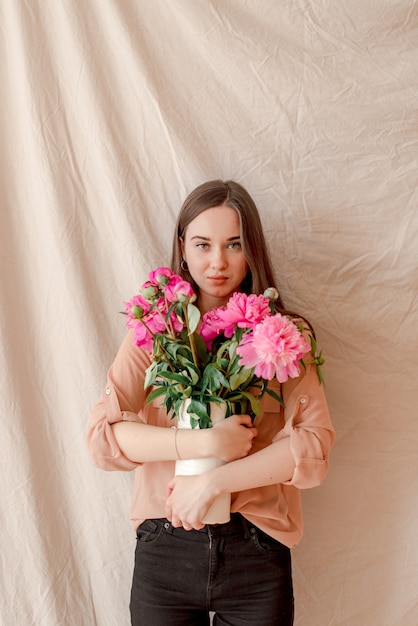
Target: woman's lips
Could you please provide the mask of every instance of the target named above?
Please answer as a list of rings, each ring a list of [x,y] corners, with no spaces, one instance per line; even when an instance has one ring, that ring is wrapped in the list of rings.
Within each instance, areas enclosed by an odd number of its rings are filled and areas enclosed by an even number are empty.
[[[222,284],[226,282],[227,281],[227,277],[223,276],[209,276],[208,279],[211,282],[215,284]]]

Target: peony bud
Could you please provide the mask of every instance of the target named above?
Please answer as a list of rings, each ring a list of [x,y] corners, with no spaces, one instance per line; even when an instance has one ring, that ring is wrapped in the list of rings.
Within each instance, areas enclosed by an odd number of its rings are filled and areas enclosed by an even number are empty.
[[[154,285],[146,285],[141,288],[140,292],[148,301],[152,301],[158,293],[158,288]]]
[[[186,304],[195,300],[196,296],[190,283],[180,279],[181,280],[172,280],[165,290],[165,296],[169,302],[178,302]]]
[[[144,310],[143,308],[138,306],[139,305],[135,305],[131,307],[130,312],[133,318],[138,319],[142,319],[142,318],[144,315]]]
[[[278,300],[279,296],[277,289],[270,287],[265,290],[263,294],[265,298],[274,301]]]
[[[169,277],[161,274],[160,274],[156,276],[156,282],[163,287],[167,285],[169,283],[170,279]]]
[[[163,287],[168,283],[173,274],[172,269],[164,267],[160,267],[154,270],[149,273],[149,281],[150,283],[159,285]]]

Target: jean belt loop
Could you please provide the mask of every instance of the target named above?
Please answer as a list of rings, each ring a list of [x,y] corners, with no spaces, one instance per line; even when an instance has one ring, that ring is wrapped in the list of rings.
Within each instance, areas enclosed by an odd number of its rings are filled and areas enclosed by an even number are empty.
[[[244,538],[247,539],[251,538],[252,535],[250,531],[250,524],[246,518],[244,516],[240,515],[240,517],[244,533]]]

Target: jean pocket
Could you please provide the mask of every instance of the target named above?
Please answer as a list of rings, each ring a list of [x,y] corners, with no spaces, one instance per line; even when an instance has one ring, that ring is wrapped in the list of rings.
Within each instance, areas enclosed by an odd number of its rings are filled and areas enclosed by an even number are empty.
[[[158,520],[148,519],[143,522],[137,529],[136,533],[138,542],[145,543],[150,543],[158,541],[165,531],[164,520]]]
[[[252,531],[252,539],[257,548],[262,552],[266,554],[269,553],[274,553],[276,554],[281,553],[283,554],[291,552],[289,548],[283,544],[262,531],[258,528],[254,528]]]

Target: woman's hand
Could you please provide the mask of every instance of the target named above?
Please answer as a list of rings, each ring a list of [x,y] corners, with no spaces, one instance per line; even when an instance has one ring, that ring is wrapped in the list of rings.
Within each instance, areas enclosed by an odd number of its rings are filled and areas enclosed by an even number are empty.
[[[191,476],[176,476],[167,484],[166,517],[176,527],[183,526],[185,530],[199,529],[203,528],[204,524],[201,520],[203,519],[214,499],[216,495],[211,488],[210,472],[206,472],[202,474]]]
[[[220,421],[209,431],[211,435],[211,445],[212,451],[211,455],[221,459],[226,462],[229,462],[247,456],[251,450],[253,441],[257,434],[257,429],[253,426],[249,415],[233,415]]]

